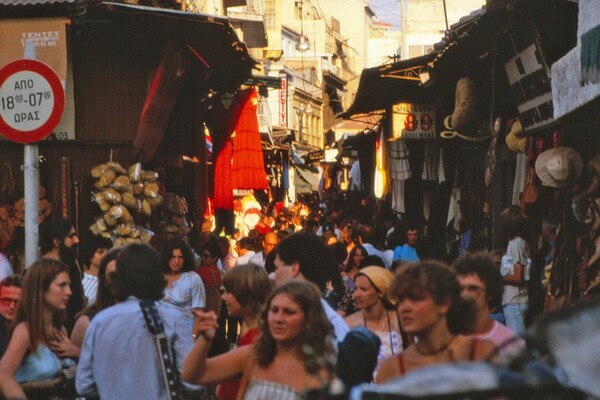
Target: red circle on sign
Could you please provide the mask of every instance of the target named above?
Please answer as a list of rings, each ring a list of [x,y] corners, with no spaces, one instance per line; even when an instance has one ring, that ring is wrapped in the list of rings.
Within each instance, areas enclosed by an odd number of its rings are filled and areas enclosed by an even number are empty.
[[[12,62],[8,64],[0,70],[0,87],[4,84],[6,80],[16,73],[24,71],[32,71],[42,76],[48,83],[53,93],[54,102],[52,110],[46,122],[42,125],[34,130],[26,131],[16,129],[6,123],[0,114],[0,133],[4,135],[9,140],[20,143],[31,143],[36,142],[48,136],[58,124],[63,114],[65,103],[65,97],[63,88],[60,79],[56,73],[51,67],[44,63],[36,60],[24,59]]]

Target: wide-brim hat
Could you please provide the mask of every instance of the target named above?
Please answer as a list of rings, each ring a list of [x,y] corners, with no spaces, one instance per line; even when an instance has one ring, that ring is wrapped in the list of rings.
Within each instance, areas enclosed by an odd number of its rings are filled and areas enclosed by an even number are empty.
[[[538,156],[535,165],[535,171],[544,186],[559,188],[565,187],[575,182],[581,174],[583,169],[583,161],[580,155],[573,149],[566,147],[558,147],[553,149],[545,151]]]

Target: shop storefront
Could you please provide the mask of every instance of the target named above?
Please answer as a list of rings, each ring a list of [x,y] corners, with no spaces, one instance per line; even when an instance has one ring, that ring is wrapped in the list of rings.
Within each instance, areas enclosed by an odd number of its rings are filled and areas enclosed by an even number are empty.
[[[213,194],[211,161],[207,159],[207,147],[204,126],[208,98],[215,94],[235,93],[250,76],[254,61],[225,18],[172,10],[105,2],[91,4],[75,9],[73,2],[24,2],[20,4],[9,2],[0,4],[1,30],[2,41],[7,43],[11,28],[17,27],[32,39],[39,59],[50,63],[60,74],[66,90],[66,111],[55,133],[49,139],[39,143],[40,161],[40,183],[46,189],[45,197],[54,208],[54,214],[70,218],[82,234],[102,211],[90,196],[97,193],[96,180],[91,174],[92,168],[111,161],[117,162],[126,169],[139,161],[145,170],[157,172],[161,196],[170,193],[187,200],[188,211],[200,221],[204,213],[207,197]],[[3,140],[0,147],[0,157],[4,166],[2,170],[2,201],[14,219],[14,206],[23,195],[23,181],[20,172],[23,156],[22,146]],[[34,38],[49,37],[48,32],[59,32],[61,46],[53,46]],[[28,42],[24,39],[15,43],[16,51],[2,56],[21,58]],[[6,65],[12,59],[1,59],[0,65]],[[139,216],[140,221],[150,224],[149,220]],[[56,62],[46,55],[51,51]],[[46,28],[47,23],[53,23],[56,27]]]

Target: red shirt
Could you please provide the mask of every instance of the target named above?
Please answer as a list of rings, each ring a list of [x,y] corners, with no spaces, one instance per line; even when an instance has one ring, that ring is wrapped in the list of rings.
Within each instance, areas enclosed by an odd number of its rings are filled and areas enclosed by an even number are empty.
[[[220,288],[222,281],[221,273],[216,266],[203,266],[196,268],[196,272],[201,278],[205,287],[208,286],[213,286],[217,288]]]
[[[240,386],[241,382],[241,378],[235,378],[224,381],[220,384],[217,390],[217,395],[218,399],[223,400],[236,399]],[[250,345],[253,344],[258,337],[260,333],[258,326],[247,331],[238,341],[238,346]]]

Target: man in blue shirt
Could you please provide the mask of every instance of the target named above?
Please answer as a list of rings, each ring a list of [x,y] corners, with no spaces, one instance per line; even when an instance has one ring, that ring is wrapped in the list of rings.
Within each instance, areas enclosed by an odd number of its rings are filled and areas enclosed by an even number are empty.
[[[386,269],[390,269],[391,265],[391,261],[383,252],[376,248],[373,244],[375,240],[375,234],[374,229],[372,226],[365,224],[361,224],[358,229],[357,239],[359,244],[363,246],[369,255],[373,255],[381,258],[384,263]]]
[[[181,372],[185,356],[193,346],[192,332],[177,308],[161,301],[166,283],[162,271],[162,258],[157,251],[145,244],[131,244],[124,249],[117,261],[116,270],[111,277],[111,285],[116,299],[119,303],[102,311],[93,318],[86,333],[78,365],[76,377],[76,387],[79,394],[84,396],[97,395],[102,399],[167,399],[167,390],[163,376],[161,361],[154,337],[147,328],[139,300],[146,299],[153,300],[163,325],[168,344],[171,349],[176,369]]]
[[[406,235],[407,241],[404,245],[398,246],[394,249],[393,261],[408,262],[416,262],[420,261],[415,248],[416,243],[419,238],[419,228],[415,225],[410,225],[407,227],[407,231]]]

